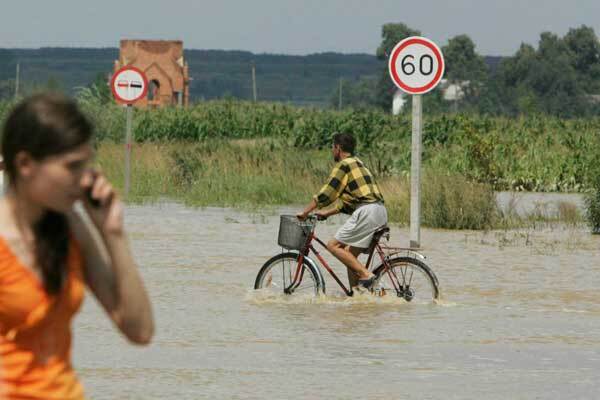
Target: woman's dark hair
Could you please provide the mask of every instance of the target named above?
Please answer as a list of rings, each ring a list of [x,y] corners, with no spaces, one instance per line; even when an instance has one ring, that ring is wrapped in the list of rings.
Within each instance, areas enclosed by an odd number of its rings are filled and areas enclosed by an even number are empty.
[[[91,139],[92,133],[92,126],[73,101],[61,95],[55,94],[39,94],[26,99],[16,106],[6,120],[3,131],[1,146],[1,150],[9,180],[9,184],[14,187],[18,179],[14,157],[20,152],[26,152],[34,159],[40,161],[50,156],[58,155],[73,150]],[[69,226],[65,215],[48,209],[39,221],[34,224],[33,229],[35,237],[35,262],[41,271],[46,291],[51,294],[56,294],[61,290],[65,275],[69,244]]]
[[[346,133],[338,133],[333,136],[333,142],[335,145],[339,145],[344,152],[354,155],[356,145],[356,141],[354,137],[350,134]]]

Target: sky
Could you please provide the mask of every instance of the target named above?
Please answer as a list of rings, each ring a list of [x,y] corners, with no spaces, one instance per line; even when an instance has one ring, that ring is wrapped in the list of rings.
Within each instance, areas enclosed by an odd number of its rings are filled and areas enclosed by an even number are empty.
[[[119,39],[146,39],[183,40],[186,49],[213,49],[242,50],[258,53],[303,55],[324,52],[359,53],[374,54],[381,40],[381,26],[386,23],[405,23],[443,47],[451,37],[461,34],[469,35],[482,55],[513,55],[523,41],[536,46],[541,32],[550,31],[562,36],[571,28],[588,25],[600,36],[600,0],[502,0],[424,0],[416,1],[394,0],[295,0],[225,0],[215,1],[193,0],[50,0],[1,0],[5,5],[0,16],[0,48],[74,47],[119,47]]]

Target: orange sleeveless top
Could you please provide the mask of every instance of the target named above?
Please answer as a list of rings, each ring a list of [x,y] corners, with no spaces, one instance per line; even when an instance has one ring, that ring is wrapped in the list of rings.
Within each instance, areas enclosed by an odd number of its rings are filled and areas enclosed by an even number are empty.
[[[83,389],[71,365],[71,320],[81,305],[84,293],[84,284],[82,270],[82,258],[79,248],[73,239],[69,244],[68,263],[68,278],[60,293],[50,297],[45,291],[39,278],[19,261],[4,240],[0,236],[0,399],[83,399]]]

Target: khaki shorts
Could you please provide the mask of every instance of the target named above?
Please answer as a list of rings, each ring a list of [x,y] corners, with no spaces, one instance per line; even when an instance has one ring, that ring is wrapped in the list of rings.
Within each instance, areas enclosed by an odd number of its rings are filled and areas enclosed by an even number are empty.
[[[363,205],[356,209],[351,216],[337,232],[335,235],[335,239],[343,244],[358,248],[368,248],[371,242],[374,232],[383,225],[386,225],[388,220],[386,208],[382,203],[377,202]]]

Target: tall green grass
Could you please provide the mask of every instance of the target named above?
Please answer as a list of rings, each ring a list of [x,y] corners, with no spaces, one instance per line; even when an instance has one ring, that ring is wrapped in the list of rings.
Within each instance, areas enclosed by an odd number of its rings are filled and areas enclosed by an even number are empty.
[[[600,234],[600,167],[598,167],[599,172],[595,176],[592,186],[585,195],[584,200],[586,211],[586,216],[588,224],[590,228],[594,234]]]
[[[235,206],[302,203],[322,185],[331,165],[328,150],[333,132],[349,132],[357,136],[359,155],[370,167],[387,193],[387,205],[393,220],[402,224],[408,221],[411,121],[407,116],[394,116],[376,111],[346,110],[342,111],[307,109],[278,104],[235,101],[200,102],[186,109],[134,110],[134,138],[139,145],[134,146],[132,198],[141,199],[165,196],[180,198],[190,204]],[[596,155],[600,153],[600,118],[567,120],[537,115],[510,119],[473,115],[428,115],[425,109],[423,145],[423,223],[429,226],[478,229],[505,224],[522,224],[520,217],[498,214],[491,190],[575,191],[596,190],[598,174]],[[122,162],[124,149],[122,145],[125,128],[125,113],[123,107],[105,103],[91,90],[81,90],[79,104],[96,126],[99,154],[98,162],[117,185],[123,186]],[[0,101],[0,118],[5,118],[13,103]],[[592,220],[594,206],[588,201],[588,219]]]
[[[493,117],[471,114],[429,114],[424,109],[423,146],[423,164],[425,168],[464,176],[470,180],[491,185],[496,190],[550,191],[557,192],[582,192],[593,187],[596,171],[596,155],[600,153],[600,118],[566,120],[549,116],[533,115],[516,118]],[[379,176],[401,176],[410,170],[410,151],[411,123],[409,115],[394,116],[374,110],[322,110],[295,107],[277,103],[255,103],[239,101],[211,101],[198,103],[186,109],[170,108],[147,110],[136,109],[134,113],[134,137],[137,142],[208,141],[219,139],[270,139],[283,142],[292,147],[305,150],[321,149],[329,146],[332,134],[336,132],[349,132],[357,136],[359,149],[363,156],[372,158],[372,167]],[[83,109],[94,120],[99,141],[123,142],[125,127],[125,113],[123,107],[110,103],[106,104],[90,89],[80,91],[79,101]],[[0,102],[0,118],[4,119],[13,102]]]
[[[423,166],[430,169],[445,171],[464,176],[471,180],[491,185],[496,190],[581,192],[591,187],[596,156],[600,151],[600,118],[566,120],[547,116],[533,116],[511,118],[456,114],[450,115],[428,115],[425,109],[423,136]],[[329,147],[332,134],[336,132],[349,132],[357,136],[360,153],[373,157],[373,167],[378,174],[400,176],[410,170],[410,152],[411,122],[408,116],[394,116],[376,111],[346,110],[342,111],[309,109],[270,103],[255,103],[236,101],[212,101],[198,103],[186,109],[166,108],[155,110],[135,110],[134,135],[137,142],[202,141],[220,139],[270,139],[281,141],[294,148],[309,150]],[[123,108],[112,104],[99,104],[93,96],[82,97],[81,103],[85,111],[93,118],[97,128],[99,141],[123,141],[125,114]]]
[[[333,164],[329,150],[299,150],[283,143],[267,140],[237,140],[233,141],[181,142],[166,144],[145,143],[135,146],[133,150],[131,197],[134,201],[153,200],[163,197],[178,198],[190,206],[229,206],[255,208],[307,203],[325,181]],[[423,222],[424,226],[458,229],[484,229],[493,227],[497,213],[493,193],[489,185],[470,182],[463,177],[427,171],[423,180]],[[391,221],[400,224],[408,224],[410,203],[408,177],[388,177],[379,178],[381,188],[384,194]],[[103,142],[99,144],[97,163],[117,187],[123,188],[123,146]]]

